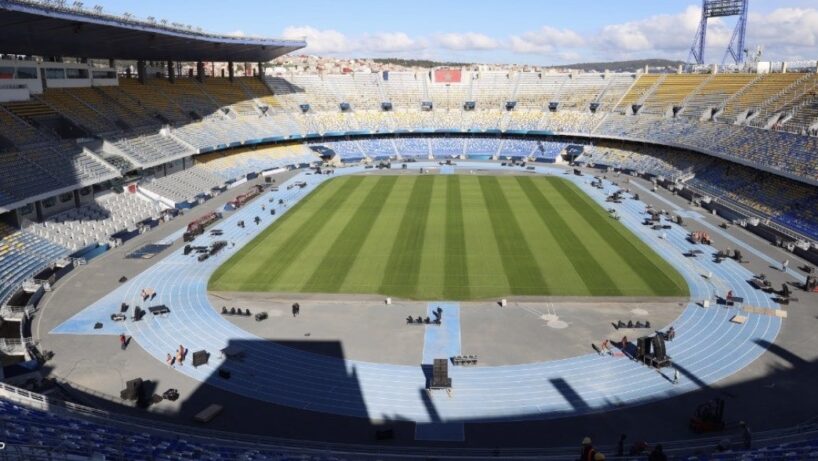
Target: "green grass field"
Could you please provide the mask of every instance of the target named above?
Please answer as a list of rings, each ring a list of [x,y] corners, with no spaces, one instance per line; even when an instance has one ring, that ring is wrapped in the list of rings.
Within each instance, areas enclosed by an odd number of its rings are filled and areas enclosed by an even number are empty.
[[[527,176],[429,176],[343,176],[325,183],[220,267],[210,279],[210,290],[337,293],[375,293],[402,298],[462,300],[492,298],[508,295],[608,296],[685,296],[688,291],[682,276],[572,183],[560,178]]]

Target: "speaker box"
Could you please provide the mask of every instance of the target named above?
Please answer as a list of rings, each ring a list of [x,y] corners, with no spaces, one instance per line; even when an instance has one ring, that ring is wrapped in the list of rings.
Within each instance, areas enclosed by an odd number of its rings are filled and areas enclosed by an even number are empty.
[[[637,339],[637,358],[641,359],[650,354],[651,352],[651,346],[650,337],[641,337]]]
[[[140,377],[126,382],[126,388],[120,392],[121,399],[134,401],[138,399],[142,389],[143,381]]]
[[[432,374],[432,380],[430,384],[430,388],[451,388],[451,378],[448,377],[448,359],[434,359]]]
[[[192,363],[194,367],[199,367],[197,366],[208,364],[209,355],[206,350],[201,350],[193,353],[192,358]]]
[[[661,336],[657,334],[657,335],[652,338],[653,347],[655,356],[658,361],[663,361],[666,357],[666,352],[664,340]]]

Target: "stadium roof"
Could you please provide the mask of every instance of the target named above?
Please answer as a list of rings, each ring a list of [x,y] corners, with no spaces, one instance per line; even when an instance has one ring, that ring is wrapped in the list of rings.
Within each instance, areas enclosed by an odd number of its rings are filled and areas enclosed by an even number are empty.
[[[265,62],[280,56],[305,47],[305,41],[231,36],[208,33],[185,25],[153,20],[139,20],[129,15],[119,16],[103,13],[101,9],[87,10],[77,1],[72,7],[59,0],[44,1],[26,0],[0,0],[0,52],[45,56],[65,56],[104,59],[203,61]]]

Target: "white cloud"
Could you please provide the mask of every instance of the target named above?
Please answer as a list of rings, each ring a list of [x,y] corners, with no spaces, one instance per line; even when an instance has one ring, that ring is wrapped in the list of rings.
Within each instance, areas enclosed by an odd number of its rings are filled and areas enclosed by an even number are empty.
[[[780,8],[766,14],[751,13],[749,17],[748,40],[769,46],[779,46],[813,48],[813,53],[818,41],[818,10],[813,8]]]
[[[497,49],[500,45],[496,39],[480,33],[469,32],[467,33],[451,33],[437,34],[436,41],[441,48],[452,50],[490,50]]]
[[[290,40],[306,40],[308,45],[306,52],[318,54],[329,54],[344,53],[354,51],[356,47],[352,41],[342,33],[332,29],[320,30],[310,26],[291,26],[284,29],[282,38]]]
[[[427,44],[424,39],[414,39],[405,33],[401,32],[396,32],[392,33],[377,33],[372,35],[364,36],[359,42],[358,47],[362,50],[374,52],[394,52],[417,51],[426,48]]]
[[[544,26],[537,31],[527,32],[518,36],[511,36],[509,40],[509,46],[510,50],[516,53],[529,54],[547,54],[551,53],[557,49],[568,48],[578,48],[583,46],[586,41],[579,33],[569,29],[559,29],[548,26]]]
[[[701,16],[701,8],[691,5],[683,12],[671,15],[667,14],[652,16],[641,20],[604,26],[595,38],[595,45],[602,51],[607,51],[619,54],[624,54],[644,52],[652,52],[656,54],[672,54],[683,53],[689,49],[698,27]],[[707,35],[708,45],[725,47],[729,41],[732,30],[727,28],[722,20],[718,19],[709,20]]]
[[[316,54],[360,56],[385,56],[398,54],[419,58],[433,57],[437,59],[479,58],[501,53],[504,61],[526,61],[545,58],[544,63],[660,57],[675,59],[685,59],[699,24],[701,10],[699,6],[691,5],[679,13],[655,15],[632,21],[605,25],[595,30],[581,33],[569,28],[558,28],[546,25],[537,29],[503,37],[474,32],[443,32],[426,36],[415,36],[402,32],[363,33],[353,36],[331,29],[319,29],[305,25],[287,27],[283,33],[285,39],[306,39],[308,44],[307,53]],[[802,6],[773,9],[765,14],[751,13],[748,28],[747,48],[764,45],[766,59],[814,59],[818,54],[818,8]],[[708,47],[706,58],[711,62],[720,60],[733,32],[734,18],[712,18],[707,33]],[[235,31],[235,35],[241,36],[243,31]]]

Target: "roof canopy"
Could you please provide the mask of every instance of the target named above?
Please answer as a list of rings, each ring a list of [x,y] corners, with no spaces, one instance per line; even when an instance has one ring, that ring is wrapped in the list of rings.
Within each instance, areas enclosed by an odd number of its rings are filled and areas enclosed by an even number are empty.
[[[137,20],[127,16],[123,17],[104,14],[98,10],[93,12],[77,8],[42,3],[30,0],[0,0],[0,52],[44,56],[65,56],[100,59],[119,59],[156,61],[169,60],[179,61],[264,62],[305,47],[307,42],[300,41],[228,36],[203,32],[188,26]]]

